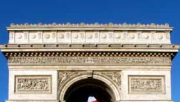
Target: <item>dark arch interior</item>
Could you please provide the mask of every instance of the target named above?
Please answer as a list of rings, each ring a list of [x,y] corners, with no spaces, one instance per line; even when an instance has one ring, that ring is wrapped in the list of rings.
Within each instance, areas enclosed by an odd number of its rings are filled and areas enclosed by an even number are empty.
[[[66,102],[87,102],[89,96],[94,96],[98,101],[99,102],[111,102],[112,98],[110,95],[109,91],[106,90],[109,90],[107,86],[104,82],[94,79],[85,79],[80,81],[79,81],[73,84],[67,91],[65,95],[65,98]]]

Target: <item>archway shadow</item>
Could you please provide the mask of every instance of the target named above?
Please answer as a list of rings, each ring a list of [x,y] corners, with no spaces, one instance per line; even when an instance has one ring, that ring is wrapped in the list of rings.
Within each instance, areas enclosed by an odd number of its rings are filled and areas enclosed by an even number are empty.
[[[72,85],[68,89],[65,95],[65,98],[66,102],[87,102],[89,96],[94,96],[98,101],[99,102],[112,102],[113,98],[112,100],[112,93],[107,85],[103,82],[99,80],[88,78],[89,79],[84,79],[77,82]]]

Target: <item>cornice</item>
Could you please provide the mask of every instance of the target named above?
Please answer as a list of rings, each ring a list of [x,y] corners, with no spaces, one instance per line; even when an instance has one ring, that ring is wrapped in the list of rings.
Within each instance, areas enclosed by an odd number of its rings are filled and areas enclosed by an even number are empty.
[[[115,44],[109,45],[105,44],[103,45],[96,44],[98,45],[85,44],[81,45],[77,44],[67,45],[69,44],[60,45],[62,44],[39,44],[33,45],[35,44],[9,44],[7,45],[1,45],[2,51],[6,58],[8,59],[9,65],[13,66],[22,65],[61,65],[61,66],[65,65],[69,66],[70,65],[129,65],[156,65],[167,66],[171,65],[171,61],[176,54],[177,51],[179,47],[178,45],[157,45],[159,44],[154,45],[150,44],[151,45],[146,45],[140,44],[142,45],[134,44],[135,45],[129,44],[119,44],[113,45]]]
[[[161,52],[178,52],[179,46],[180,45],[164,44],[3,44],[5,45],[0,45],[2,52],[15,51],[38,51],[36,52],[41,51],[138,51],[142,52],[146,51]]]
[[[121,24],[116,24],[110,23],[104,24],[96,23],[90,24],[80,23],[76,24],[68,23],[59,23],[45,24],[41,23],[35,24],[27,24],[29,23],[21,24],[16,24],[12,23],[9,28],[8,26],[7,29],[10,30],[167,30],[172,31],[173,28],[169,26],[169,24],[165,23],[167,24],[153,24],[155,23],[147,24],[139,24],[141,23],[133,24],[129,24],[125,23]]]
[[[174,53],[162,52],[98,52],[100,51],[92,52],[75,52],[71,51],[70,53],[70,51],[66,52],[59,52],[55,51],[51,52],[45,52],[41,51],[43,52],[6,52],[3,54],[7,57],[174,57]]]

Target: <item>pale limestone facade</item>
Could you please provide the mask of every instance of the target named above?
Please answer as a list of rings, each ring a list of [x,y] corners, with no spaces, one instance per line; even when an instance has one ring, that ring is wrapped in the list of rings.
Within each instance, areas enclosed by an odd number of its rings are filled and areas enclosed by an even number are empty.
[[[162,25],[158,25],[152,24],[148,25],[140,24],[111,24],[113,23],[105,24],[83,24],[85,23],[77,24],[54,24],[29,24],[17,25],[13,24],[6,29],[9,31],[9,44],[5,45],[1,45],[1,50],[8,60],[9,70],[9,99],[5,102],[73,102],[73,95],[77,94],[85,89],[90,92],[88,88],[92,87],[95,92],[95,89],[100,90],[106,93],[108,98],[104,102],[173,102],[171,98],[171,77],[170,73],[172,60],[178,51],[179,47],[178,45],[171,45],[170,36],[172,29],[168,24]],[[97,96],[101,102],[101,96]],[[100,95],[98,93],[94,93],[95,94]],[[80,91],[75,91],[76,89]]]

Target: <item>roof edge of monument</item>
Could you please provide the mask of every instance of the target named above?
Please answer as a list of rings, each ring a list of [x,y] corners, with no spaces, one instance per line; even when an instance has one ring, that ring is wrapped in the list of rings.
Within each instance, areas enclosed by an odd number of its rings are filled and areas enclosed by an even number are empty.
[[[71,51],[102,51],[100,50],[109,51],[153,51],[153,52],[155,51],[160,52],[158,51],[169,52],[178,52],[179,47],[180,47],[179,45],[167,44],[3,44],[5,45],[0,45],[2,52],[13,51],[37,51],[37,47],[39,49],[38,51]]]
[[[44,23],[32,24],[27,23],[21,24],[16,24],[12,23],[8,28],[7,26],[7,30],[84,30],[82,29],[87,30],[170,30],[170,32],[173,28],[174,27],[170,27],[168,23],[162,24],[157,24],[153,23],[149,24],[140,24],[142,23],[133,24],[121,23],[123,24],[107,23],[90,23],[92,24],[88,23],[87,24],[85,23],[79,23],[75,24],[71,23],[58,23],[42,24]],[[90,29],[90,28],[94,28],[95,29]],[[76,29],[73,29],[74,28]]]

